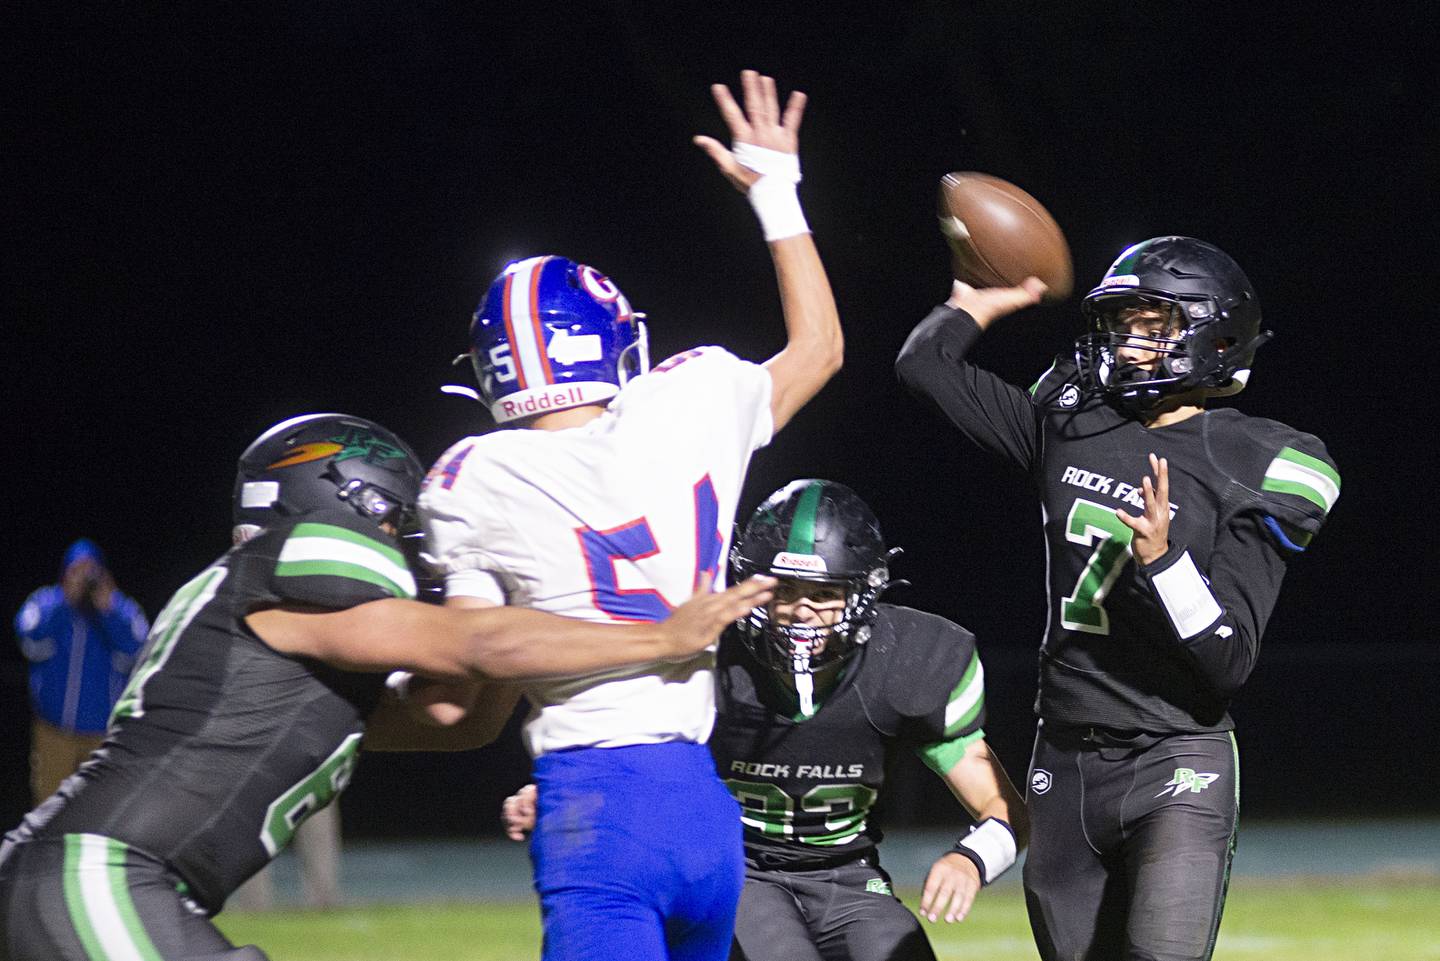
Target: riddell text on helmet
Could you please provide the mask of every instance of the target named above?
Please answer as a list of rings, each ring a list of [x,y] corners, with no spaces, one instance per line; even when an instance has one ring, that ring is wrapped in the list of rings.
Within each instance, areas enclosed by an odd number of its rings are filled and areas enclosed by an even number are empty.
[[[510,417],[579,405],[586,403],[583,391],[578,387],[569,387],[562,392],[548,393],[538,397],[533,396],[522,401],[502,400],[502,410],[506,416]]]

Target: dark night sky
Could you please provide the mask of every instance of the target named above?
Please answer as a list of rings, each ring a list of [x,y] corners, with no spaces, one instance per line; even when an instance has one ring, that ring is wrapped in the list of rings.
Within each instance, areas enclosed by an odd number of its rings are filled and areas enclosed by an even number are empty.
[[[760,361],[780,346],[782,331],[770,264],[748,208],[688,140],[695,133],[723,134],[706,87],[755,66],[812,95],[802,135],[803,197],[847,325],[847,368],[754,465],[742,509],[794,476],[827,476],[850,483],[877,508],[915,586],[898,599],[952,616],[976,631],[986,654],[1030,668],[1044,604],[1038,512],[1024,480],[989,462],[899,390],[890,365],[909,328],[947,292],[947,258],[932,215],[935,183],[946,170],[979,169],[1016,181],[1045,202],[1068,233],[1082,292],[1124,245],[1160,233],[1192,234],[1219,244],[1247,268],[1276,335],[1237,406],[1321,435],[1341,469],[1345,493],[1315,549],[1293,566],[1267,641],[1276,663],[1315,677],[1364,676],[1422,640],[1419,597],[1434,598],[1432,566],[1415,556],[1437,533],[1427,488],[1436,466],[1426,378],[1413,375],[1433,312],[1437,122],[1434,48],[1424,46],[1417,7],[1376,5],[1321,22],[1315,13],[1226,11],[1198,4],[891,3],[859,6],[777,3],[678,14],[684,5],[620,1],[595,4],[364,3],[10,6],[5,21],[3,322],[10,353],[4,398],[20,484],[10,489],[2,599],[12,611],[32,586],[53,579],[63,545],[86,533],[108,548],[121,582],[153,614],[176,585],[226,547],[235,456],[260,429],[293,413],[332,408],[375,418],[407,438],[426,460],[485,423],[480,409],[440,392],[484,284],[510,258],[551,251],[597,265],[649,316],[655,357],[707,341]],[[986,338],[979,360],[1026,385],[1078,331],[1078,303],[1018,315]],[[1282,725],[1288,708],[1242,697],[1236,714]],[[1006,702],[1022,745],[1028,689]],[[1370,694],[1328,708],[1360,718],[1375,706]],[[1415,726],[1420,709],[1394,697],[1392,722]],[[1345,697],[1346,686],[1321,683],[1313,697]],[[1304,651],[1342,642],[1322,664]],[[1265,690],[1293,690],[1276,667]]]

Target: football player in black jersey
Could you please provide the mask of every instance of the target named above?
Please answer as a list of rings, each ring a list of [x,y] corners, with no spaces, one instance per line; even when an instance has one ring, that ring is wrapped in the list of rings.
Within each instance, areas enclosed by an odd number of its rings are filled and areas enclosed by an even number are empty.
[[[941,617],[877,601],[889,583],[888,551],[872,511],[853,491],[833,481],[799,480],[776,492],[755,511],[731,552],[736,578],[767,573],[777,578],[774,601],[757,607],[721,640],[717,673],[717,721],[709,743],[719,773],[742,808],[747,869],[730,957],[747,961],[906,961],[935,958],[917,918],[896,899],[876,853],[882,834],[874,810],[892,765],[901,754],[912,750],[943,779],[978,823],[932,866],[925,881],[919,911],[931,920],[961,921],[970,910],[976,891],[1012,865],[1027,833],[1023,802],[985,741],[983,673],[972,634]],[[533,790],[528,787],[506,802],[506,821],[512,837],[520,836],[532,817]]]
[[[1277,422],[1204,405],[1244,388],[1256,349],[1267,339],[1254,290],[1236,263],[1215,246],[1190,238],[1166,235],[1126,249],[1082,303],[1089,330],[1027,391],[971,364],[966,358],[982,331],[999,318],[1036,302],[1045,288],[1033,277],[1017,288],[974,289],[963,283],[911,333],[896,363],[904,385],[936,405],[968,439],[1025,470],[1040,491],[1048,553],[1049,621],[1040,654],[1039,727],[1027,793],[1034,834],[1024,873],[1032,927],[1042,958],[1205,959],[1212,954],[1228,883],[1238,806],[1238,756],[1227,707],[1252,670],[1289,559],[1306,548],[1339,495],[1340,477],[1320,440]]]
[[[113,713],[105,745],[7,838],[0,852],[0,961],[156,961],[264,958],[254,946],[236,950],[208,920],[236,888],[288,844],[298,825],[346,787],[391,668],[407,669],[444,682],[565,674],[653,659],[691,657],[767,592],[762,579],[721,594],[700,594],[661,624],[602,626],[518,609],[458,610],[413,602],[417,584],[396,537],[414,506],[423,472],[409,448],[385,429],[359,418],[324,413],[289,420],[267,431],[242,455],[234,502],[239,544],[177,591],[160,614]],[[409,718],[397,709],[388,713],[392,747],[406,743],[398,727]],[[490,718],[490,737],[504,720]]]

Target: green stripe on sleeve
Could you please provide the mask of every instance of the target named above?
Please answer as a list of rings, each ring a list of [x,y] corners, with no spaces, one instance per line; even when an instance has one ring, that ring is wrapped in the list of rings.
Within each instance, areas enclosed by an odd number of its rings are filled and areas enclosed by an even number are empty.
[[[1296,496],[1309,501],[1328,513],[1340,495],[1340,481],[1338,473],[1322,460],[1291,448],[1286,447],[1272,460],[1266,470],[1261,487],[1265,491]]]
[[[1328,506],[1323,496],[1313,488],[1306,484],[1293,481],[1279,480],[1267,477],[1262,486],[1262,490],[1271,492],[1298,496],[1312,503],[1323,511],[1328,511]]]
[[[946,735],[950,736],[961,730],[974,721],[984,706],[984,673],[977,653],[973,654],[966,671],[949,696],[944,718]]]
[[[916,749],[916,753],[925,764],[940,777],[945,777],[963,757],[969,745],[984,738],[984,730],[977,730],[972,733],[953,739],[922,746]]]
[[[401,553],[377,539],[334,525],[310,522],[298,524],[287,538],[280,550],[275,571],[277,577],[292,577],[314,575],[351,578],[380,587],[393,596],[411,598],[417,594],[417,584]]]
[[[290,537],[327,537],[351,542],[374,550],[397,565],[404,566],[406,561],[400,552],[379,540],[341,526],[312,522],[303,522],[294,528]]]
[[[327,576],[348,578],[365,582],[379,587],[396,597],[405,598],[413,598],[415,593],[385,576],[368,568],[359,565],[336,561],[318,560],[305,560],[303,561],[283,562],[276,567],[277,576],[301,577],[306,576]]]
[[[1312,456],[1293,448],[1285,447],[1278,453],[1278,458],[1295,463],[1324,475],[1338,488],[1341,486],[1341,478],[1337,471],[1329,464],[1323,460]]]

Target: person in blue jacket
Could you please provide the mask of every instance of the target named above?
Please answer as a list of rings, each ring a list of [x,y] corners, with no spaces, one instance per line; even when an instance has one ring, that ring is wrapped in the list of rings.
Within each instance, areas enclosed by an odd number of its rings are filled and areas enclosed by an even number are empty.
[[[34,715],[32,732],[31,789],[36,803],[48,797],[102,742],[111,710],[122,691],[136,655],[150,628],[140,604],[118,590],[98,545],[82,537],[66,549],[59,583],[40,587],[29,596],[14,619],[19,647],[29,663],[29,687]]]

